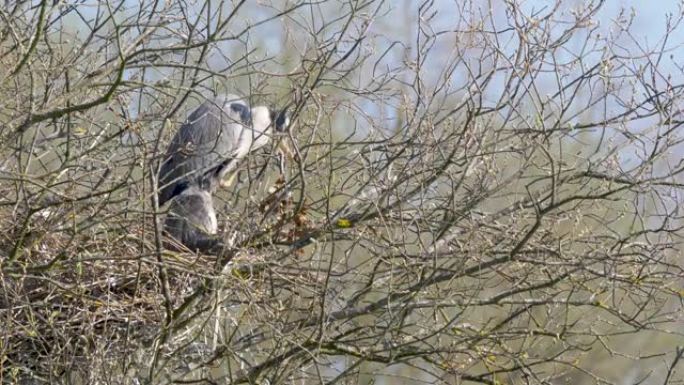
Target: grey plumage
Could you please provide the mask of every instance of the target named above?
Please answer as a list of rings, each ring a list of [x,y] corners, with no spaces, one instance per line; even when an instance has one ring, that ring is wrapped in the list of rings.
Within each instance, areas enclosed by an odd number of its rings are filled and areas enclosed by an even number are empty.
[[[184,188],[181,192],[172,199],[168,214],[165,221],[164,227],[166,232],[180,243],[191,249],[206,252],[211,251],[221,246],[221,242],[216,235],[218,228],[217,221],[211,194],[194,185]]]
[[[283,132],[290,123],[285,111],[277,113],[263,106],[251,108],[245,102],[234,95],[227,95],[203,102],[180,128],[170,143],[160,170],[158,202],[160,206],[169,201],[171,202],[165,224],[166,233],[188,248],[210,254],[222,255],[226,249],[223,243],[217,236],[217,222],[212,195],[218,186],[227,184],[223,178],[236,169],[238,161],[246,156],[251,151],[267,144],[273,127],[278,131]],[[283,152],[290,151],[283,143]]]
[[[184,182],[195,184],[205,190],[213,192],[226,174],[236,168],[238,160],[244,157],[251,151],[268,143],[271,123],[271,112],[265,107],[256,107],[251,110],[245,102],[234,95],[227,95],[203,102],[179,129],[170,144],[161,167],[159,182],[159,204],[162,205],[174,196],[177,185]]]

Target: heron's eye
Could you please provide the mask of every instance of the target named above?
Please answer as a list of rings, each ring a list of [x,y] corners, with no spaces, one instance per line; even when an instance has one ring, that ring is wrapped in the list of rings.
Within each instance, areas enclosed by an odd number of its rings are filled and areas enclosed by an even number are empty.
[[[243,124],[251,124],[251,113],[248,107],[242,104],[236,103],[231,103],[230,106],[231,110],[239,115],[240,119]]]

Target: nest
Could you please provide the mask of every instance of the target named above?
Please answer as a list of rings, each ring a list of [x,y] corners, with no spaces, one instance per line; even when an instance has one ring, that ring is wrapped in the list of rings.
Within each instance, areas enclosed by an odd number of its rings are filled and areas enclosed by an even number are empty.
[[[156,241],[153,216],[136,216],[125,213],[110,216],[100,222],[92,222],[95,213],[87,206],[67,212],[33,213],[30,218],[17,216],[5,222],[0,248],[6,251],[1,263],[0,316],[3,320],[2,345],[0,351],[0,375],[4,381],[15,382],[44,383],[76,375],[83,381],[92,382],[89,373],[107,373],[114,377],[104,382],[119,382],[130,373],[137,356],[155,343],[166,320],[168,309],[175,309],[209,282],[215,282],[222,270],[214,256],[160,249]],[[291,239],[293,232],[303,232],[302,215],[285,215],[292,206],[291,198],[285,193],[284,198],[271,196],[267,198],[269,204],[275,203],[276,213],[267,224],[278,237]],[[236,251],[234,265],[223,277],[235,281],[243,280],[246,272],[252,271],[251,262],[264,260],[263,256]],[[139,360],[149,362],[149,356]],[[285,203],[276,202],[285,198]]]

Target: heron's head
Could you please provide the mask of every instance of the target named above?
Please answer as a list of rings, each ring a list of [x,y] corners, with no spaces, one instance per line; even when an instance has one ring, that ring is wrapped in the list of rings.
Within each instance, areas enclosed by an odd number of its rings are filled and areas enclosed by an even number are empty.
[[[257,133],[267,133],[269,130],[272,123],[271,116],[269,108],[265,106],[256,106],[251,109],[252,129]]]
[[[259,146],[265,144],[268,140],[268,135],[273,133],[281,135],[286,132],[290,122],[286,108],[280,111],[263,106],[257,106],[252,109],[252,124],[255,132],[263,134],[261,138],[257,139]],[[293,154],[283,137],[278,139],[278,149],[289,158],[293,159]]]
[[[252,140],[249,144],[250,149],[253,150],[261,147],[267,144],[269,141],[272,130],[271,128],[272,122],[269,108],[262,106],[256,106],[251,109],[252,131]]]
[[[271,131],[275,131],[275,133],[282,133],[287,131],[290,121],[286,108],[281,111],[263,106],[257,106],[251,109],[252,121],[253,130],[259,133],[271,133]]]

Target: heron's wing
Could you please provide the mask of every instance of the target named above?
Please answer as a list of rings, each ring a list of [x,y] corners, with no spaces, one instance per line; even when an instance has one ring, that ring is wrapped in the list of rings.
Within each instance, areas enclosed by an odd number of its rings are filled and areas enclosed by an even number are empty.
[[[251,126],[251,111],[247,103],[241,100],[232,99],[228,96],[223,106],[223,111],[221,124],[222,130],[217,141],[220,144],[216,147],[226,150],[218,154],[218,162],[215,162],[206,169],[202,183],[211,192],[215,191],[219,184],[226,174],[236,168],[238,161],[246,155],[242,149],[246,138],[245,128]]]
[[[172,140],[161,168],[160,175],[160,188],[159,201],[160,205],[172,198],[175,184],[182,181],[196,182],[201,185],[206,184],[212,185],[212,180],[206,180],[207,175],[215,175],[217,166],[224,169],[226,160],[238,157],[237,150],[245,125],[251,119],[249,107],[245,102],[232,95],[227,95],[216,99],[206,101],[193,111],[186,122],[182,125]]]

